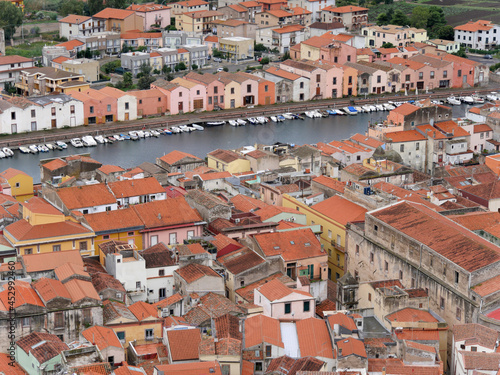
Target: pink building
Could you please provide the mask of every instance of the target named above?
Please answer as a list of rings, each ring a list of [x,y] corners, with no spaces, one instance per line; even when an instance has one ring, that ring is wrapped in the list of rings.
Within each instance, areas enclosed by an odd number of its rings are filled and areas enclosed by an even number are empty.
[[[192,237],[201,236],[203,231],[203,221],[198,211],[192,209],[186,201],[184,197],[175,198],[155,201],[132,206],[144,224],[144,229],[141,231],[143,235],[143,247],[147,248],[161,242],[167,245],[177,244],[181,244]]]
[[[420,62],[414,61],[409,59],[405,59],[397,57],[395,57],[388,60],[389,63],[397,64],[405,66],[408,68],[403,73],[401,78],[402,90],[408,89],[408,91],[418,89],[423,91],[426,87],[426,77],[430,77],[431,73],[434,69],[432,67]]]
[[[151,26],[156,26],[155,29],[163,29],[170,25],[171,19],[171,11],[169,6],[159,4],[151,3],[145,3],[141,4],[132,4],[126,9],[135,11],[135,13],[144,19],[144,31],[148,31],[154,27]]]
[[[185,79],[205,86],[206,94],[207,95],[206,108],[209,111],[211,111],[217,106],[224,109],[224,92],[225,86],[223,82],[219,80],[217,76],[212,74],[199,74],[194,72],[190,72],[184,77]]]
[[[202,43],[208,47],[208,51],[209,55],[213,55],[212,54],[213,49],[219,49],[219,38],[216,36],[207,36]]]
[[[190,107],[190,90],[187,88],[175,83],[169,82],[163,79],[158,79],[153,83],[151,84],[151,88],[160,90],[166,97],[167,107],[169,114],[173,115],[181,113],[188,112]]]
[[[447,72],[447,79],[451,79],[451,88],[459,88],[463,87],[474,86],[476,82],[479,79],[476,70],[477,65],[480,65],[476,62],[465,58],[445,53],[441,53],[438,55],[428,55],[434,57],[448,61],[453,63],[452,67],[452,71]]]
[[[84,106],[84,125],[100,124],[117,121],[117,98],[107,95],[99,90],[89,89],[82,92],[73,91],[68,94],[78,100],[82,101]]]
[[[156,116],[165,114],[168,110],[168,106],[167,97],[158,89],[150,89],[148,90],[141,90],[129,91],[128,93],[136,97],[137,99],[137,117],[140,118],[151,116]]]
[[[342,82],[344,77],[344,70],[342,65],[330,62],[320,60],[309,62],[313,65],[323,70],[325,79],[324,86],[325,94],[324,98],[341,98],[343,94],[342,86]]]
[[[422,63],[431,68],[428,76],[424,76],[424,89],[445,88],[450,88],[450,77],[453,71],[453,63],[449,61],[442,59],[438,57],[433,57],[426,55],[428,54],[422,55],[418,54],[410,58],[410,60],[415,61]]]
[[[196,111],[206,111],[207,95],[206,86],[202,84],[182,78],[178,77],[171,81],[173,83],[185,88],[189,90],[189,98],[190,96],[189,105],[189,112]]]
[[[292,289],[286,286],[278,279],[274,279],[254,290],[254,305],[262,306],[264,315],[277,319],[281,319],[300,320],[314,317],[315,313],[314,309],[315,305],[314,297],[309,293],[305,291],[297,289]]]
[[[258,104],[259,100],[258,94],[259,92],[259,83],[254,80],[241,75],[225,72],[220,72],[220,76],[233,81],[240,85],[241,98],[243,106],[250,105]]]

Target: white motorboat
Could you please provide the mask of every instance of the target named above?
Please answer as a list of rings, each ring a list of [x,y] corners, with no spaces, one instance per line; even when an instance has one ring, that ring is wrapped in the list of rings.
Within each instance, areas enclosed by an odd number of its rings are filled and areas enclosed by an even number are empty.
[[[139,131],[136,131],[136,135],[140,138],[145,138],[145,132],[141,130],[137,130]]]
[[[187,125],[182,125],[178,126],[179,128],[182,132],[186,132],[186,133],[190,132],[189,127],[188,129]]]
[[[238,125],[242,125],[242,126],[246,125],[246,121],[242,119],[237,119],[236,121],[240,124]]]
[[[455,97],[456,96],[449,96],[446,100],[448,104],[455,105],[459,105],[461,104],[461,100],[460,99]]]
[[[378,110],[376,106],[372,105],[369,105],[370,108],[372,112],[376,112]]]
[[[384,106],[384,108],[389,111],[394,110],[395,108],[392,104],[386,103],[382,105]]]
[[[123,141],[124,139],[124,138],[117,134],[116,134],[112,136],[116,139],[115,140],[119,141]]]
[[[334,109],[331,111],[334,111],[336,115],[344,115],[347,114],[339,109]]]
[[[178,134],[182,132],[178,127],[174,126],[173,126],[169,129],[171,130],[173,134]]]
[[[80,148],[84,146],[80,138],[74,138],[70,140],[71,145],[77,148]]]
[[[28,154],[32,152],[31,151],[28,147],[20,146],[19,147],[19,151],[24,154]]]
[[[0,151],[0,159],[6,158],[6,157],[5,153],[2,152],[4,151]]]
[[[474,104],[474,100],[472,96],[464,96],[460,97],[460,99],[463,103],[470,104]]]
[[[315,116],[313,112],[314,111],[306,111],[304,112],[307,117],[311,118],[315,118]]]
[[[159,136],[160,138],[161,133],[156,130],[150,130],[151,135],[158,138]]]
[[[495,101],[499,100],[499,97],[497,93],[495,92],[491,92],[490,94],[486,95],[486,99],[491,101]]]
[[[278,120],[276,116],[270,116],[271,121],[276,122],[278,122]]]
[[[2,151],[7,157],[11,157],[15,154],[14,153],[10,148],[6,147],[4,147],[3,149],[2,147]]]
[[[42,144],[37,146],[39,150],[39,151],[44,153],[49,152],[49,148],[46,145]]]
[[[474,104],[484,104],[485,101],[484,98],[481,97],[475,94],[475,95],[472,96],[472,97]]]
[[[257,117],[256,120],[261,124],[265,124],[266,122],[264,117]]]
[[[39,151],[38,147],[35,145],[31,145],[27,147],[29,148],[31,153],[38,153]]]
[[[97,142],[96,141],[91,135],[87,135],[82,137],[82,143],[87,147],[92,147],[97,146]]]
[[[359,106],[356,106],[354,107],[358,113],[362,113],[365,112],[363,108]]]
[[[143,131],[144,135],[144,138],[150,138],[152,135],[150,131]]]
[[[45,145],[50,151],[54,150],[54,148],[53,144],[49,143],[45,144]]]
[[[63,149],[67,149],[67,144],[65,142],[61,141],[56,141],[56,145]]]
[[[282,116],[287,120],[293,120],[294,118],[292,114],[290,113],[283,113]]]
[[[230,120],[228,121],[229,125],[230,125],[234,127],[238,126],[239,125],[237,121],[233,120]]]
[[[365,112],[370,112],[372,111],[369,105],[363,105],[362,108],[363,108]]]
[[[195,129],[195,130],[202,131],[204,130],[204,127],[197,124],[191,124],[191,127]],[[236,122],[238,122],[237,120]]]
[[[95,136],[95,141],[100,144],[102,144],[106,143],[105,139],[103,135],[99,135]]]
[[[375,104],[375,108],[376,107],[378,111],[384,111],[385,109],[383,105],[379,104]]]
[[[347,107],[343,107],[342,109],[346,114],[351,115],[356,115],[357,113],[354,109],[354,108],[349,106]]]
[[[225,125],[226,121],[211,121],[206,123],[206,126],[220,126]]]
[[[253,125],[259,124],[258,123],[256,119],[251,117],[251,118],[246,119]]]
[[[129,136],[131,140],[136,141],[140,139],[139,135],[135,131],[131,131],[130,133],[129,131]]]

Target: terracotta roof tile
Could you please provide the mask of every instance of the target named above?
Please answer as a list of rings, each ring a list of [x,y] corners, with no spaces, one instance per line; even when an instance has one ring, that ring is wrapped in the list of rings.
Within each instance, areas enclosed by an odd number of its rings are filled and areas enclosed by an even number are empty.
[[[475,32],[482,30],[480,31],[487,31],[493,28],[494,26],[491,21],[478,20],[476,21],[469,21],[468,23],[454,27],[456,28],[453,29],[457,30]]]
[[[164,189],[157,180],[153,177],[148,178],[127,180],[112,182],[108,183],[109,188],[116,198],[119,198],[141,196],[152,194],[164,193]]]
[[[292,289],[286,286],[278,279],[274,279],[264,284],[256,289],[271,302],[282,299],[294,293],[303,295],[303,296],[312,298],[311,294],[297,289]]]
[[[317,315],[323,318],[325,317],[324,312],[327,311],[335,311],[336,309],[336,304],[335,302],[328,299],[325,299],[325,300],[316,305],[315,311]]]
[[[97,184],[91,185],[69,187],[60,189],[56,192],[67,209],[72,210],[116,203],[116,199],[111,192],[110,192],[105,184]]]
[[[59,20],[60,24],[61,23],[80,24],[85,22],[91,19],[91,17],[87,16],[77,15],[75,14],[71,14]]]
[[[357,221],[364,221],[364,216],[367,211],[365,208],[338,195],[329,198],[310,207],[314,210],[345,226],[347,223]]]
[[[482,230],[495,225],[500,224],[500,213],[496,212],[484,212],[480,211],[478,212],[474,212],[468,213],[461,215],[450,215],[447,217],[454,221],[472,231]]]
[[[102,351],[107,348],[110,347],[122,348],[122,345],[119,340],[115,332],[111,328],[100,326],[93,326],[89,328],[82,331],[82,335],[86,340],[95,345]]]
[[[99,293],[107,289],[113,289],[119,292],[125,293],[126,291],[121,282],[112,276],[106,273],[95,273],[91,275],[92,283],[96,291]]]
[[[464,341],[469,339],[473,339],[477,340],[478,344],[487,348],[494,349],[496,345],[496,343],[500,336],[499,332],[495,330],[485,326],[479,324],[473,323],[467,324],[458,324],[453,326],[453,335],[455,342]]]
[[[333,329],[334,325],[338,325],[343,327],[352,332],[353,331],[357,329],[356,325],[352,317],[339,312],[328,316],[327,319],[330,326]]]
[[[177,293],[173,294],[175,295],[170,296],[159,301],[153,304],[154,307],[157,308],[164,308],[168,306],[170,306],[181,301],[182,301],[183,298],[181,294]]]
[[[127,307],[127,306],[122,303],[109,300],[103,301],[103,323],[106,325],[114,322],[114,321],[119,319],[121,323],[124,318],[126,322],[137,322],[137,319]]]
[[[82,225],[71,221],[66,221],[46,224],[32,225],[25,219],[21,219],[5,227],[5,231],[12,235],[17,241],[26,241],[57,237],[70,236],[75,236],[75,238],[79,236],[87,236],[93,233],[93,232]]]
[[[242,288],[236,289],[236,294],[237,294],[246,301],[252,303],[254,302],[254,290],[263,285],[275,279],[278,279],[284,283],[288,283],[294,281],[286,275],[282,274],[283,273],[278,272],[256,282],[249,284]]]
[[[425,365],[419,364],[415,365],[409,364],[405,364],[401,359],[395,358],[382,359],[368,358],[368,373],[374,372],[381,373],[385,370],[387,374],[396,374],[401,375],[405,374],[440,375],[443,373],[440,364],[432,365]]]
[[[79,250],[71,250],[69,251],[25,255],[22,256],[22,260],[28,273],[52,270],[66,263],[72,263],[83,267],[83,262]]]
[[[350,338],[343,339],[336,342],[336,344],[338,351],[338,357],[345,357],[351,355],[355,355],[363,358],[367,358],[367,356],[364,343],[360,340],[353,337],[348,337]]]
[[[93,229],[96,234],[100,234],[103,232],[109,232],[119,230],[125,231],[128,229],[133,228],[142,229],[144,226],[142,221],[135,210],[131,207],[122,209],[83,215],[89,226]]]
[[[241,248],[244,245],[241,245],[238,241],[234,240],[223,234],[217,234],[214,238],[214,240],[210,243],[216,247],[218,252],[228,247],[229,246],[234,248],[235,249]]]
[[[258,254],[247,247],[243,247],[230,253],[217,258],[217,261],[225,267],[228,271],[234,275],[237,275],[241,273],[249,270],[261,264],[265,263],[265,260]]]
[[[214,319],[229,313],[232,314],[242,314],[243,310],[238,306],[227,298],[221,295],[211,292],[209,292],[201,297],[197,306],[184,315],[184,317],[192,326],[199,326],[211,319]]]
[[[349,6],[335,7],[331,6],[324,8],[323,9],[323,10],[327,10],[331,12],[338,13],[347,13],[363,11],[368,11],[368,9],[363,7],[355,6],[347,5]]]
[[[214,322],[215,326],[216,334],[218,338],[233,338],[239,340],[243,339],[242,333],[240,330],[240,322],[239,318],[229,313],[216,318],[215,318]]]
[[[76,39],[74,39],[69,41],[57,44],[56,46],[61,46],[66,48],[68,50],[66,51],[71,51],[78,47],[85,45],[86,44]]]
[[[331,189],[343,194],[344,192],[346,183],[333,178],[326,176],[322,175],[318,177],[317,177],[312,180],[315,183],[317,183]]]
[[[115,19],[121,19],[123,20],[130,16],[134,15],[135,13],[134,11],[130,10],[111,8],[105,8],[105,9],[93,15],[93,18]]]
[[[189,284],[205,276],[214,277],[220,278],[221,276],[215,272],[212,268],[204,265],[193,263],[191,263],[174,271],[176,273],[181,277]]]
[[[198,374],[203,374],[222,375],[221,369],[218,361],[212,361],[208,362],[198,362],[184,363],[164,365],[155,365],[157,371],[162,371],[166,375],[175,375]]]
[[[425,141],[427,138],[422,134],[416,130],[407,130],[405,131],[399,131],[387,133],[386,132],[385,137],[386,141],[389,141],[395,143],[406,142]]]
[[[110,375],[112,372],[111,365],[107,362],[100,362],[96,363],[88,364],[71,367],[70,370],[73,373],[79,375]]]
[[[166,333],[169,348],[171,355],[173,361],[180,361],[197,360],[199,357],[199,353],[198,348],[201,341],[201,335],[199,329],[193,328],[194,329],[172,330],[167,330]]]
[[[428,330],[408,329],[404,329],[395,331],[397,338],[401,340],[424,341],[439,341],[439,330]]]
[[[477,352],[459,351],[459,355],[461,355],[463,359],[464,367],[466,371],[476,370],[495,371],[499,371],[500,353],[487,353]]]
[[[279,206],[269,205],[268,206],[260,209],[254,212],[260,217],[261,221],[266,221],[284,213],[286,213],[298,216],[305,216],[305,214],[303,213],[298,212],[298,211],[291,208]]]
[[[325,320],[311,317],[311,318],[296,321],[296,328],[300,350],[300,354],[302,357],[306,356],[330,358],[334,359],[334,355],[329,332]]]
[[[218,149],[208,153],[208,156],[216,159],[221,161],[225,163],[230,163],[237,160],[241,159],[245,159],[243,157],[233,151],[220,149]]]
[[[66,167],[68,165],[66,161],[62,159],[58,158],[57,158],[43,164],[43,168],[52,171],[54,171],[58,169]]]
[[[280,323],[279,320],[261,314],[248,317],[245,321],[245,348],[250,348],[265,343],[279,347],[284,348],[281,335]]]
[[[13,307],[16,308],[25,305],[30,305],[44,308],[44,304],[41,299],[36,292],[29,283],[18,280],[16,280],[14,285],[13,285],[16,298],[15,298]],[[8,311],[10,306],[8,297],[9,295],[8,285],[6,284],[0,287],[0,299],[1,303],[0,310]],[[11,293],[12,296],[12,290]]]
[[[319,374],[324,375],[330,375],[332,374],[323,371],[319,371],[325,366],[325,362],[311,356],[305,356],[296,359],[286,356],[275,358],[271,360],[267,368],[267,372],[272,373],[278,373],[282,374],[285,373],[288,375],[297,375],[302,374],[315,375]],[[338,375],[342,375],[339,372]]]
[[[33,287],[38,293],[45,303],[47,303],[56,298],[63,298],[71,301],[71,297],[68,291],[64,286],[61,281],[53,279],[46,278],[42,278],[33,283]]]
[[[0,177],[2,177],[6,179],[7,180],[11,179],[11,178],[21,174],[22,175],[31,177],[29,175],[22,171],[13,168],[9,168],[4,171],[0,173]]]
[[[112,173],[123,172],[124,170],[124,169],[118,166],[114,165],[102,165],[98,170],[107,175],[108,175]]]
[[[387,315],[386,318],[388,321],[395,322],[424,322],[437,323],[438,321],[430,312],[413,308],[405,308],[398,311]]]
[[[145,260],[146,264],[146,268],[154,268],[161,267],[172,266],[176,264],[176,260],[175,255],[164,243],[161,242],[144,250],[140,254]]]
[[[69,349],[68,345],[61,341],[56,335],[40,332],[34,332],[19,339],[16,344],[27,354],[31,353],[41,365],[53,358],[61,354],[62,351]]]
[[[406,340],[404,342],[406,346],[417,350],[429,352],[436,354],[436,348],[430,345],[428,345],[412,341]]]
[[[99,296],[96,291],[91,282],[78,279],[72,279],[63,284],[68,291],[71,297],[72,304],[84,299],[91,299],[95,301],[101,301]]]
[[[51,215],[63,215],[63,213],[41,198],[37,197],[34,197],[29,200],[22,203],[23,206],[33,213],[37,213]]]
[[[156,318],[158,318],[158,312],[157,307],[153,305],[142,301],[138,301],[128,307],[128,308],[137,319],[138,321],[142,321],[146,319],[151,317]]]
[[[9,355],[5,353],[0,353],[0,372],[6,375],[25,375],[27,374],[20,366],[17,362],[13,361]]]
[[[161,160],[170,165],[173,165],[180,162],[184,159],[186,158],[190,159],[194,159],[193,161],[201,161],[203,160],[191,154],[176,150],[175,150],[161,157],[160,160]]]
[[[189,206],[184,197],[177,198],[155,201],[147,203],[134,205],[133,207],[144,224],[145,228],[153,228],[199,222],[203,221],[200,214]]]
[[[268,205],[263,201],[241,194],[234,196],[230,201],[234,206],[235,209],[242,212],[247,212],[254,211],[257,209],[266,207]]]

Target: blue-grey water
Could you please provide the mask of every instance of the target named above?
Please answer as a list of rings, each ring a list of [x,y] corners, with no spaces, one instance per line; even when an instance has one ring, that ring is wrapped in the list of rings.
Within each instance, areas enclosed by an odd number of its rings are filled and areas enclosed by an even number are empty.
[[[132,168],[144,162],[155,162],[155,159],[173,150],[180,150],[204,158],[209,152],[218,148],[227,149],[233,149],[258,143],[265,144],[272,144],[276,142],[292,143],[298,145],[346,139],[356,133],[366,133],[369,122],[379,122],[385,119],[389,112],[376,112],[374,113],[361,113],[355,116],[332,116],[325,118],[298,120],[289,120],[279,123],[270,122],[264,125],[250,125],[235,127],[228,125],[213,127],[206,127],[204,131],[198,131],[173,135],[163,135],[158,138],[150,138],[137,141],[124,141],[88,148],[77,149],[68,144],[68,149],[61,151],[51,151],[47,153],[31,154],[22,154],[16,151],[14,157],[7,159],[0,159],[0,171],[12,167],[23,171],[33,177],[35,183],[40,182],[39,160],[78,153],[90,153],[94,159],[104,164],[118,165],[124,168]],[[453,117],[460,117],[464,115],[467,106],[463,105],[453,107]]]

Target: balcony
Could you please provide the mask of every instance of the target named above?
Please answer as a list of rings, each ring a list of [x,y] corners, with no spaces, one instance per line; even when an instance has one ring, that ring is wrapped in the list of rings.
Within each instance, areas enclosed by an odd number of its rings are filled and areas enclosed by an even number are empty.
[[[336,249],[342,252],[343,253],[345,253],[345,248],[342,246],[338,244],[337,243],[335,240],[331,240],[331,245]]]
[[[146,292],[146,288],[144,287],[141,288],[131,289],[126,292],[130,295],[136,295],[141,294]]]

